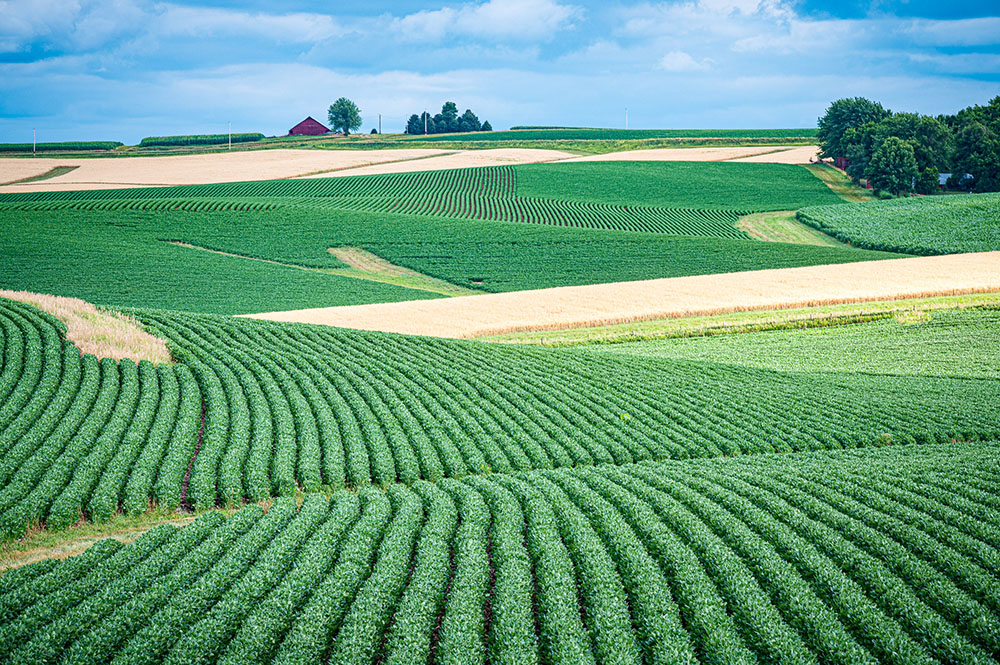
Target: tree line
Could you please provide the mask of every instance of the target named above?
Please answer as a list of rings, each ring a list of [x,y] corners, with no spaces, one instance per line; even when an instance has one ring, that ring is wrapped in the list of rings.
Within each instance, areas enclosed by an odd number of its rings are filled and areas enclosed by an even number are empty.
[[[449,101],[444,103],[440,112],[432,117],[426,112],[419,114],[412,114],[407,121],[405,132],[410,135],[487,131],[492,131],[492,127],[488,120],[481,123],[476,114],[468,109],[459,117],[457,105],[453,102]]]
[[[856,184],[864,177],[874,189],[897,195],[915,193],[928,194],[937,190],[940,172],[952,173],[946,187],[979,192],[1000,191],[1000,95],[983,106],[970,106],[953,115],[926,116],[915,113],[893,112],[879,103],[861,97],[840,99],[832,103],[819,121],[820,157],[846,159],[846,172]]]

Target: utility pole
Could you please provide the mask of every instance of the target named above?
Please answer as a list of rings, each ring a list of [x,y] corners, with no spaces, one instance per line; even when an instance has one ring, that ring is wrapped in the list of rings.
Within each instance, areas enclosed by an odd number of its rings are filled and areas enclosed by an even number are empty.
[[[425,134],[426,136],[428,132],[427,130],[427,126],[428,114],[426,110],[425,109],[424,118],[425,130]]]
[[[228,124],[228,150],[231,150],[232,145],[231,132],[231,121],[229,121]]]
[[[378,132],[381,137],[382,131],[382,117],[380,112],[378,115]]]
[[[33,128],[33,156],[37,155],[36,154],[36,130],[37,129]]]

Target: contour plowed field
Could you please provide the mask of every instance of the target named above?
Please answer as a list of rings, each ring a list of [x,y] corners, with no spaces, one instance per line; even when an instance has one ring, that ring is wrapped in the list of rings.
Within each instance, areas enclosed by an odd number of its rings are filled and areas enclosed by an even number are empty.
[[[59,322],[27,305],[0,299],[3,358],[0,391],[0,537],[17,537],[39,521],[51,528],[67,527],[83,516],[102,522],[118,511],[141,513],[153,502],[167,509],[186,501],[201,508],[309,491],[579,466],[863,446],[889,441],[920,442],[1000,438],[1000,386],[995,381],[858,375],[846,381],[836,376],[793,374],[696,362],[617,358],[581,353],[418,338],[160,311],[136,314],[151,331],[165,338],[179,363],[171,365],[96,360],[64,342]]]
[[[1000,648],[1000,598],[997,593],[1000,522],[996,511],[997,447],[983,444],[908,449],[747,458],[706,463],[650,464],[487,476],[337,494],[332,500],[310,494],[298,510],[294,499],[279,499],[266,513],[252,505],[226,519],[212,512],[184,528],[158,527],[127,547],[107,540],[69,561],[34,564],[0,577],[0,661],[86,663],[418,663],[722,663],[992,663]]]
[[[324,209],[426,215],[448,218],[534,223],[562,226],[725,238],[748,238],[735,224],[743,211],[615,205],[522,197],[516,194],[516,170],[509,166],[358,177],[230,183],[217,185],[80,192],[49,192],[0,196],[2,209],[22,211],[117,211],[121,210],[209,212],[226,211],[267,211],[290,205]]]

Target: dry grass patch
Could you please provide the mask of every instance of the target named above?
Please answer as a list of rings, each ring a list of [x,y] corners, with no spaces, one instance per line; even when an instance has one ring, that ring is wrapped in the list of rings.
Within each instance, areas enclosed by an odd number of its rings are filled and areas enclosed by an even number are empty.
[[[863,202],[877,200],[872,191],[854,185],[846,174],[826,164],[810,164],[805,167],[814,175],[845,201],[852,202]]]
[[[724,334],[821,327],[829,325],[842,325],[890,317],[902,324],[917,323],[929,320],[931,312],[989,308],[1000,308],[1000,292],[963,295],[862,302],[803,308],[777,309],[736,312],[706,316],[690,316],[566,330],[513,333],[481,338],[485,341],[504,343],[531,344],[554,347],[623,343],[671,338],[703,337]]]
[[[526,331],[561,330],[685,316],[705,316],[729,312],[818,306],[834,304],[1000,291],[1000,252],[894,259],[840,264],[556,288],[453,298],[254,314],[253,318],[321,324],[341,327],[443,337],[468,338]]]
[[[101,309],[81,299],[62,297],[23,291],[0,290],[0,296],[32,305],[56,317],[66,325],[66,339],[76,345],[82,353],[90,353],[100,358],[147,360],[154,363],[172,363],[172,357],[164,341],[146,332],[137,321],[120,313]]]
[[[358,247],[329,248],[330,253],[350,268],[344,269],[334,269],[327,271],[339,275],[377,281],[452,296],[476,295],[480,292],[453,284],[392,263],[376,255]]]
[[[763,241],[838,247],[843,247],[844,244],[818,230],[804,224],[797,219],[795,211],[775,211],[758,213],[743,216],[737,222],[737,227],[752,237]]]
[[[319,268],[277,261],[216,250],[178,241],[163,241],[176,246],[198,250],[229,257],[260,262],[289,268],[317,273],[384,283],[449,296],[475,295],[481,292],[465,288],[394,264],[376,255],[356,247],[329,248],[329,252],[349,267],[345,268]]]
[[[340,170],[336,172],[306,177],[332,177],[432,171],[506,165],[511,165],[562,161],[576,156],[568,152],[544,149],[522,148],[489,149],[453,151],[417,159],[386,161],[378,164]]]

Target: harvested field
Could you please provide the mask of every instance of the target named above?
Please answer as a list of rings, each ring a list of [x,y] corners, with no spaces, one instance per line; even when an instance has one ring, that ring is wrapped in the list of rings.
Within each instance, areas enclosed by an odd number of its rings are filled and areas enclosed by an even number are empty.
[[[313,178],[340,176],[372,175],[456,169],[560,161],[575,158],[573,154],[556,150],[507,148],[509,149],[498,149],[463,151],[441,154],[425,158],[388,162],[348,169],[336,172],[303,176]]]
[[[737,147],[666,148],[617,152],[575,158],[569,161],[746,161],[764,163],[796,164],[809,162],[809,156],[815,156],[818,148],[814,146],[744,146]]]
[[[777,309],[850,302],[993,291],[1000,290],[1000,252],[989,252],[768,270],[545,289],[438,300],[313,309],[255,314],[254,318],[443,337],[466,338],[522,331],[567,329],[653,319],[760,309]]]
[[[287,178],[387,162],[413,160],[448,153],[434,149],[362,150],[276,150],[269,150],[152,157],[129,157],[81,159],[64,157],[31,159],[0,158],[0,182],[6,183],[44,173],[57,166],[80,166],[72,172],[47,180],[0,187],[0,192],[27,192],[80,190],[217,183]]]
[[[58,159],[26,159],[0,158],[0,186],[25,179],[43,175],[56,166],[64,164],[66,160]]]
[[[739,158],[731,161],[753,163],[807,164],[814,162],[818,159],[818,152],[819,150],[817,146],[802,146],[784,150]]]

